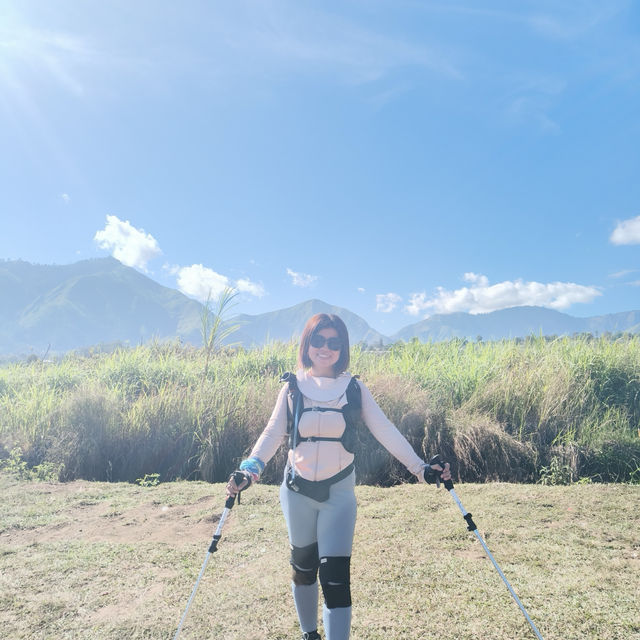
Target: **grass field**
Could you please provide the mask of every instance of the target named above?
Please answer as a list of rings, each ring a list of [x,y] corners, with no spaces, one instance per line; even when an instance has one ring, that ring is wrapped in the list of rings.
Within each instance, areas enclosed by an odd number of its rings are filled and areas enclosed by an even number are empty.
[[[145,487],[122,483],[73,482],[69,483],[23,482],[4,472],[0,476],[0,629],[7,640],[82,640],[172,639],[203,561],[224,499],[222,484],[178,482]],[[640,485],[596,484],[557,486],[492,484],[458,484],[455,489],[545,640],[629,640],[640,637]],[[357,486],[359,510],[352,566],[354,610],[352,637],[365,640],[475,640],[534,639],[531,630],[446,490],[411,483],[390,488]],[[289,585],[288,544],[275,486],[258,485],[246,492],[228,520],[218,552],[211,557],[180,639],[254,639],[281,640],[299,638]]]
[[[578,480],[640,482],[640,336],[626,336],[615,339],[584,336],[574,338],[510,340],[491,342],[396,343],[381,351],[353,347],[351,368],[371,390],[383,410],[425,459],[438,452],[451,462],[455,480],[469,482],[486,481],[568,483]],[[184,479],[222,482],[250,449],[266,425],[280,387],[279,376],[295,367],[296,345],[274,343],[258,349],[223,349],[210,353],[184,344],[152,344],[88,356],[70,354],[58,362],[37,361],[0,366],[0,465],[12,455],[14,469],[23,463],[38,474],[64,480],[135,481],[147,474],[158,474],[162,482]],[[363,427],[357,450],[361,483],[382,485],[408,476],[402,466],[392,462]],[[277,463],[268,466],[263,480],[276,483],[281,472]]]

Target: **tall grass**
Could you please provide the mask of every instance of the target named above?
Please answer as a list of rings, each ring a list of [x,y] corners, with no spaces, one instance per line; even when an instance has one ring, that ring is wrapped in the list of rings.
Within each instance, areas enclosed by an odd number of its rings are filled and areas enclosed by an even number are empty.
[[[472,343],[461,340],[437,343],[398,343],[383,351],[353,347],[351,368],[370,388],[385,412],[425,458],[439,451],[452,462],[457,479],[468,481],[505,480],[524,482],[590,479],[608,481],[640,481],[640,336],[598,340],[585,336],[552,340],[541,338]],[[266,423],[278,392],[280,374],[295,368],[296,345],[275,343],[256,350],[222,349],[213,353],[177,344],[155,344],[87,357],[69,356],[57,363],[34,362],[0,367],[0,456],[19,446],[28,465],[56,464],[61,479],[133,480],[157,472],[163,480],[183,478],[223,481],[251,447]],[[407,478],[406,471],[386,454],[364,428],[359,429],[358,462],[359,482],[386,484]],[[279,481],[284,452],[266,470],[264,481]]]

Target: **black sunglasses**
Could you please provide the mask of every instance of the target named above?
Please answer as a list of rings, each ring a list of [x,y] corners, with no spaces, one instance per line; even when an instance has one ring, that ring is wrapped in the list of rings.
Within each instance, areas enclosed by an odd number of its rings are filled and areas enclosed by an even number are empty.
[[[322,348],[326,344],[329,349],[333,351],[340,351],[342,348],[342,341],[337,337],[332,337],[326,338],[319,334],[313,334],[310,339],[310,345],[315,348]]]

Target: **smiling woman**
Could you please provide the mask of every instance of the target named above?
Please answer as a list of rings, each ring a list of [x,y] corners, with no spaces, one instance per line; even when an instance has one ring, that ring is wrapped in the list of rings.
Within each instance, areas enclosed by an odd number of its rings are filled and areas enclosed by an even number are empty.
[[[297,373],[283,376],[285,381],[268,424],[250,454],[231,477],[227,486],[228,495],[233,496],[259,480],[266,463],[273,457],[284,440],[288,437],[289,449],[280,498],[291,544],[292,590],[304,640],[319,639],[318,628],[319,583],[324,596],[323,621],[327,640],[347,640],[350,634],[351,618],[350,564],[356,516],[354,436],[357,421],[362,421],[380,443],[399,460],[423,483],[431,473],[450,480],[449,465],[429,467],[415,452],[407,440],[386,417],[365,385],[346,371],[350,362],[348,331],[343,321],[334,314],[316,314],[307,321],[300,342]],[[236,478],[243,476],[244,480],[237,483]]]

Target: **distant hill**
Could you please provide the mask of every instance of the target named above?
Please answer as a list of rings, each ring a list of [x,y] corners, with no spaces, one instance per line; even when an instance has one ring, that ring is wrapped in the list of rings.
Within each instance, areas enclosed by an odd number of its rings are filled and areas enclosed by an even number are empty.
[[[391,337],[392,341],[407,341],[415,337],[422,341],[439,341],[458,337],[475,340],[479,337],[485,340],[497,340],[505,338],[525,337],[529,335],[572,335],[578,333],[589,333],[600,335],[606,332],[621,332],[640,333],[640,311],[635,311],[584,318],[580,318],[556,311],[540,307],[523,306],[506,309],[484,314],[453,313],[449,314],[438,314],[404,328]]]
[[[121,343],[135,345],[154,339],[162,340],[179,338],[195,345],[201,345],[201,321],[203,306],[176,290],[165,287],[146,276],[112,258],[104,258],[78,262],[70,265],[36,265],[21,261],[0,261],[0,354],[45,353],[49,348],[54,354],[99,344]],[[272,340],[288,341],[299,336],[307,319],[317,312],[340,314],[348,327],[352,342],[378,343],[386,339],[353,312],[316,300],[309,300],[292,307],[254,316],[238,315],[228,321],[240,324],[240,330],[228,337],[228,342],[250,347]]]
[[[0,353],[42,352],[49,348],[56,353],[102,343],[122,342],[134,345],[155,338],[161,339],[179,337],[191,341],[198,340],[202,306],[177,291],[163,286],[112,258],[82,261],[68,266],[36,265],[21,261],[0,262]]]
[[[312,299],[291,307],[258,315],[236,315],[232,320],[241,324],[240,329],[229,337],[229,342],[240,342],[246,346],[260,345],[273,340],[286,342],[290,340],[299,338],[308,318],[318,313],[336,314],[344,321],[349,333],[350,343],[364,342],[371,344],[388,342],[388,338],[374,330],[359,316],[346,309],[330,305],[320,300]]]
[[[68,265],[36,265],[21,261],[0,261],[0,355],[43,354],[49,349],[56,353],[102,344],[120,343],[135,345],[154,339],[179,339],[197,345],[201,344],[200,326],[203,306],[176,290],[162,286],[148,277],[112,258],[83,261]],[[228,341],[250,347],[270,341],[287,341],[298,338],[307,319],[316,312],[335,313],[346,322],[352,343],[384,344],[401,340],[441,341],[456,337],[489,340],[537,335],[567,335],[586,332],[597,334],[623,331],[640,333],[640,310],[581,319],[541,307],[519,307],[478,315],[463,313],[436,315],[408,326],[390,337],[380,334],[359,316],[346,309],[313,299],[291,307],[257,315],[239,315],[229,320],[240,324],[240,329],[229,337]]]

